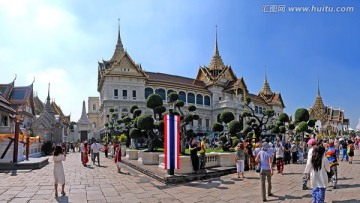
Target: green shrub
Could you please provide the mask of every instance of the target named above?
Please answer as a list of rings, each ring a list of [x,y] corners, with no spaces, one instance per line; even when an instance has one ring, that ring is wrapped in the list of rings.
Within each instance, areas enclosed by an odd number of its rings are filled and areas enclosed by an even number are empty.
[[[127,136],[125,134],[121,134],[118,139],[119,142],[123,142],[122,143],[127,141]]]

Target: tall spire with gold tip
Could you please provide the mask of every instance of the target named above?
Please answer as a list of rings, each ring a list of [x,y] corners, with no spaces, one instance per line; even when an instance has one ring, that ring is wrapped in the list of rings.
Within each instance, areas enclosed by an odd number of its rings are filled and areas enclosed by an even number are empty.
[[[124,48],[121,40],[120,29],[120,19],[118,19],[118,37],[115,51],[112,58],[111,57],[111,61],[113,61],[124,52]]]
[[[322,98],[320,94],[319,80],[319,76],[318,78],[318,90],[315,103],[313,107],[314,108],[318,107],[322,108],[325,107],[324,102],[323,104]]]
[[[218,41],[217,36],[218,38],[217,31],[217,25],[216,28],[216,36],[215,45],[214,54],[211,60],[209,67],[209,69],[213,71],[213,70],[219,70],[221,71],[224,67],[224,66],[223,62],[219,53],[218,45]],[[215,72],[214,71],[213,75],[216,74],[217,76],[218,72],[219,71]]]
[[[267,82],[267,78],[266,69],[265,71],[265,75],[264,82],[262,88],[259,93],[260,94],[264,94],[262,95],[268,96],[273,94],[270,88],[268,81]]]
[[[44,111],[48,113],[53,117],[55,118],[55,113],[51,105],[50,100],[50,82],[48,85],[48,94],[46,103],[44,109]]]

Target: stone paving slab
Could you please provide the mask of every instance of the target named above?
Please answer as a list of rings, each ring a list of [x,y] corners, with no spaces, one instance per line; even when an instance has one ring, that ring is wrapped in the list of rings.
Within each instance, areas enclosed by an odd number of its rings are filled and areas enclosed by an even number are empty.
[[[88,167],[82,167],[79,153],[69,153],[64,164],[66,179],[65,196],[54,197],[53,182],[53,162],[49,159],[50,163],[41,169],[29,171],[24,173],[0,173],[0,203],[5,202],[72,202],[76,203],[89,202],[144,202],[148,203],[157,202],[169,202],[173,203],[180,202],[202,202],[206,203],[221,202],[261,202],[260,191],[260,183],[259,176],[256,172],[250,171],[245,173],[246,178],[242,179],[238,179],[236,173],[204,180],[199,180],[183,184],[170,184],[166,185],[139,172],[125,166],[121,169],[126,173],[117,173],[116,167],[112,159],[107,159],[101,153],[101,167],[92,165]],[[285,175],[275,174],[272,179],[274,196],[268,198],[269,202],[300,202],[311,203],[311,190],[301,190],[302,173],[306,165],[300,164],[285,165]],[[345,162],[340,162],[339,173],[338,189],[327,188],[326,195],[326,202],[343,203],[360,202],[360,175],[359,171],[360,167],[360,154],[357,150],[352,164]]]

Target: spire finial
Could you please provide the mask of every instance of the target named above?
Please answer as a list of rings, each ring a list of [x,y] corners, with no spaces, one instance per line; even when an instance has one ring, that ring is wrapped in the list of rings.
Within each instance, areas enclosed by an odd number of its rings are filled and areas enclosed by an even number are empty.
[[[218,43],[218,38],[217,29],[217,25],[215,26],[216,28],[216,36],[215,49],[215,53],[213,53],[217,56],[219,56]]]
[[[14,77],[13,84],[17,78],[17,74],[15,74],[15,79]]]
[[[49,97],[50,93],[50,83],[48,83],[48,93],[47,100],[51,101],[50,100],[50,95]]]
[[[319,75],[318,77],[318,91],[317,96],[320,97],[321,97],[320,93],[319,80]]]
[[[120,32],[120,18],[118,18],[118,37],[116,46],[114,54],[111,60],[112,61],[116,60],[116,58],[118,58],[121,54],[122,53],[124,52],[123,44],[122,44]]]
[[[266,64],[265,66],[265,83],[267,83],[267,77],[266,68]]]
[[[121,45],[122,47],[122,44],[120,34],[120,18],[118,18],[118,38],[117,45]]]

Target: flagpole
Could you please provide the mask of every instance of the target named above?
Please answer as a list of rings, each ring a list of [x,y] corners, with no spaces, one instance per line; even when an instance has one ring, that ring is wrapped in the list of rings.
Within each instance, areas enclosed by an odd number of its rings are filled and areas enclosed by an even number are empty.
[[[174,175],[174,168],[170,168],[172,169],[167,169],[167,174],[170,175]],[[169,115],[173,115],[173,108],[172,104],[173,106],[172,102],[169,106]]]

